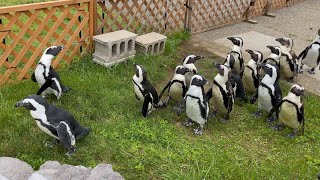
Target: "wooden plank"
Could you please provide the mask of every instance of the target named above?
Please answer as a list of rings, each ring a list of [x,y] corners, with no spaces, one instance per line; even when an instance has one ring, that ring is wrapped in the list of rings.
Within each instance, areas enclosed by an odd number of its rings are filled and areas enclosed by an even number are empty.
[[[0,7],[0,14],[11,13],[16,12],[29,11],[39,9],[51,8],[55,7],[68,5],[75,4],[79,3],[90,2],[90,0],[60,0],[58,1],[53,1],[37,3],[28,4],[12,6],[2,7]]]

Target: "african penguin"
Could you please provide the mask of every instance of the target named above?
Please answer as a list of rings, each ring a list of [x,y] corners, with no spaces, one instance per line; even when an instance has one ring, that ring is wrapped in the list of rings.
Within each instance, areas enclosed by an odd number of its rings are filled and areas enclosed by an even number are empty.
[[[300,64],[299,71],[301,74],[303,71],[303,64],[304,64],[311,68],[311,69],[307,71],[311,74],[315,74],[315,69],[318,68],[319,68],[320,62],[320,29],[318,30],[318,34],[315,40],[307,47],[302,51],[298,57],[299,63]]]
[[[235,97],[240,99],[242,101],[247,101],[246,95],[244,87],[242,80],[242,78],[239,73],[234,66],[235,64],[235,60],[234,56],[230,53],[229,52],[225,61],[224,65],[228,66],[230,69],[229,80],[232,86],[234,91]]]
[[[234,91],[230,82],[229,81],[229,75],[228,75],[230,70],[228,66],[216,63],[215,65],[218,70],[218,74],[215,77],[213,81],[213,85],[211,89],[207,92],[208,102],[212,97],[213,99],[213,105],[214,107],[213,116],[217,115],[217,111],[218,111],[225,114],[225,116],[220,121],[225,122],[230,119],[229,118],[229,114],[230,114],[233,108],[234,100]]]
[[[198,60],[201,59],[205,58],[204,57],[195,55],[188,55],[188,56],[184,58],[183,63],[182,65],[186,67],[192,71],[188,72],[185,74],[186,82],[187,87],[189,87],[192,76],[198,73],[197,69],[194,63]]]
[[[173,77],[162,90],[159,96],[159,99],[162,99],[161,98],[167,89],[168,95],[168,97],[166,101],[165,100],[165,104],[168,104],[169,100],[172,99],[181,103],[181,102],[184,98],[187,91],[187,88],[185,80],[185,73],[190,72],[190,68],[189,70],[187,67],[179,65],[175,69],[175,73]],[[174,109],[179,108],[179,106],[175,106]]]
[[[259,117],[261,116],[261,110],[267,111],[269,113],[272,108],[280,102],[282,97],[282,93],[279,84],[279,68],[275,65],[272,64],[258,63],[258,67],[261,67],[265,73],[265,74],[261,81],[257,90],[254,95],[250,101],[252,105],[256,100],[258,97],[258,110],[254,115],[254,116]],[[271,118],[267,121],[271,122],[275,119]]]
[[[39,91],[37,92],[37,96],[38,95],[42,94],[43,97],[47,97],[45,96],[49,94],[53,94],[58,98],[56,99],[60,99],[62,94],[67,92],[71,89],[62,84],[61,80],[59,76],[56,71],[52,68],[51,64],[52,60],[64,47],[62,46],[51,46],[45,50],[32,76],[32,80],[38,83],[40,87]]]
[[[273,107],[268,116],[271,117],[276,110],[276,116],[280,123],[273,128],[278,130],[283,128],[283,125],[286,125],[294,129],[293,133],[288,135],[290,136],[288,137],[294,137],[298,129],[301,128],[303,134],[304,130],[304,106],[303,101],[301,97],[302,96],[304,95],[304,87],[297,84],[294,84],[291,88],[287,96],[284,97],[280,103]]]
[[[280,60],[282,53],[281,48],[278,46],[267,46],[267,48],[269,48],[271,52],[271,53],[267,58],[262,61],[264,63],[273,64],[278,66],[279,68],[280,66]]]
[[[259,75],[258,70],[257,63],[262,61],[263,59],[263,54],[259,51],[258,51],[247,49],[248,50],[244,50],[249,53],[251,57],[247,64],[244,68],[242,80],[244,85],[244,87],[247,93],[253,94],[258,88],[259,84]]]
[[[35,119],[36,123],[40,129],[46,133],[60,142],[64,147],[67,151],[66,155],[71,156],[75,151],[75,145],[76,141],[89,134],[90,129],[84,127],[79,124],[73,116],[69,112],[59,108],[45,101],[41,96],[35,95],[30,95],[15,104],[15,107],[23,107],[30,111],[31,116]]]
[[[277,38],[276,41],[278,41],[281,45],[280,47],[282,52],[281,55],[282,53],[280,60],[280,70],[281,78],[283,78],[290,82],[293,82],[295,76],[296,77],[298,74],[298,59],[296,55],[292,49],[293,45],[293,39],[291,38]]]
[[[153,111],[154,107],[159,108],[157,107],[162,107],[163,105],[162,101],[159,99],[158,94],[156,90],[152,84],[148,81],[147,77],[147,73],[142,65],[134,64],[135,70],[135,74],[133,77],[134,92],[137,100],[142,101],[143,101],[142,111],[142,115],[145,117]]]
[[[240,73],[243,71],[244,67],[244,62],[241,49],[242,49],[243,45],[243,40],[239,37],[228,37],[227,39],[231,41],[233,44],[233,45],[232,49],[230,53],[234,56],[235,60],[235,64],[234,66],[236,70]]]
[[[188,126],[192,125],[193,121],[199,124],[199,126],[194,129],[194,133],[197,135],[202,135],[203,133],[203,127],[204,125],[207,121],[209,110],[208,102],[206,94],[204,92],[204,86],[208,83],[206,79],[201,75],[196,74],[192,77],[191,81],[190,86],[186,94],[185,100],[186,106],[186,113],[188,117],[188,118],[183,124],[188,127]]]

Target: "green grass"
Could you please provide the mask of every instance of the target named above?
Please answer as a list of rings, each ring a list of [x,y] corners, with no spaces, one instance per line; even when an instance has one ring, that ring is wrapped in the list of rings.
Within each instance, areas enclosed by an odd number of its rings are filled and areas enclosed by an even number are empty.
[[[0,88],[0,125],[1,129],[0,138],[0,156],[10,156],[19,158],[29,163],[36,169],[47,160],[56,160],[63,163],[93,167],[100,163],[111,163],[115,171],[119,172],[127,179],[314,179],[319,170],[320,162],[319,154],[320,150],[320,124],[318,116],[318,108],[320,104],[320,98],[308,93],[305,99],[306,123],[305,135],[290,139],[286,137],[290,129],[278,132],[272,130],[265,122],[265,117],[258,119],[252,117],[251,113],[256,110],[256,105],[237,103],[228,123],[222,123],[217,119],[210,119],[203,136],[195,136],[190,128],[183,127],[180,123],[186,119],[186,115],[177,116],[172,110],[172,106],[154,111],[148,118],[142,118],[141,113],[142,104],[135,99],[133,91],[132,77],[134,73],[132,62],[142,64],[147,69],[150,82],[154,83],[159,91],[172,76],[175,66],[180,63],[183,49],[178,48],[180,42],[189,35],[178,33],[168,39],[165,54],[156,56],[139,56],[112,68],[106,68],[93,64],[90,57],[80,60],[59,71],[64,84],[72,88],[68,94],[64,94],[59,102],[51,95],[47,100],[59,107],[69,110],[81,124],[91,128],[92,132],[86,137],[76,143],[77,151],[72,157],[68,158],[64,155],[64,149],[60,146],[55,146],[51,149],[44,147],[44,142],[53,140],[38,128],[27,110],[14,108],[14,104],[28,95],[36,92],[38,88],[37,84],[28,80],[12,85]],[[215,74],[211,61],[221,59],[211,59],[197,63],[200,72],[211,82]],[[282,84],[283,93],[287,95],[288,87]]]

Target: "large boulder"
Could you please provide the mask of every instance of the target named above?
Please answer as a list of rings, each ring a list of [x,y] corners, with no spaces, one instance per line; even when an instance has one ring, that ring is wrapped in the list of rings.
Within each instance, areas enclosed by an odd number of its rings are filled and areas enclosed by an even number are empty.
[[[118,173],[113,171],[112,166],[113,165],[107,164],[99,164],[92,170],[90,175],[88,179],[89,180],[98,180],[102,179],[111,180],[123,180],[124,178]]]
[[[27,163],[15,158],[7,157],[0,157],[0,177],[2,180],[4,176],[5,178],[10,179],[28,179],[34,171],[32,167],[28,164]]]

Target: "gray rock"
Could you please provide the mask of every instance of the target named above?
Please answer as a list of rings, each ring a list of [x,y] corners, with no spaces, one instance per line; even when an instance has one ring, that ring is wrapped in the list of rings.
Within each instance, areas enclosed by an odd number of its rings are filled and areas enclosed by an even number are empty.
[[[39,170],[50,169],[60,169],[61,165],[58,161],[48,161],[46,162],[40,166]]]
[[[99,164],[92,170],[90,175],[88,179],[89,180],[99,180],[103,179],[108,180],[123,180],[124,178],[118,173],[113,171],[112,169],[112,165],[108,164]]]
[[[15,158],[7,157],[0,157],[0,174],[8,179],[28,179],[34,171],[32,167],[28,164],[27,163]]]
[[[61,169],[60,170],[56,175],[57,175],[55,179],[60,179],[77,180],[84,180],[88,179],[89,175],[90,175],[91,169],[86,168],[82,166],[80,166],[62,165]],[[68,168],[63,168],[63,167],[67,167]]]
[[[36,172],[34,173],[30,176],[28,180],[48,180],[48,179],[40,174],[39,174]]]
[[[8,180],[6,177],[0,174],[0,180]]]

